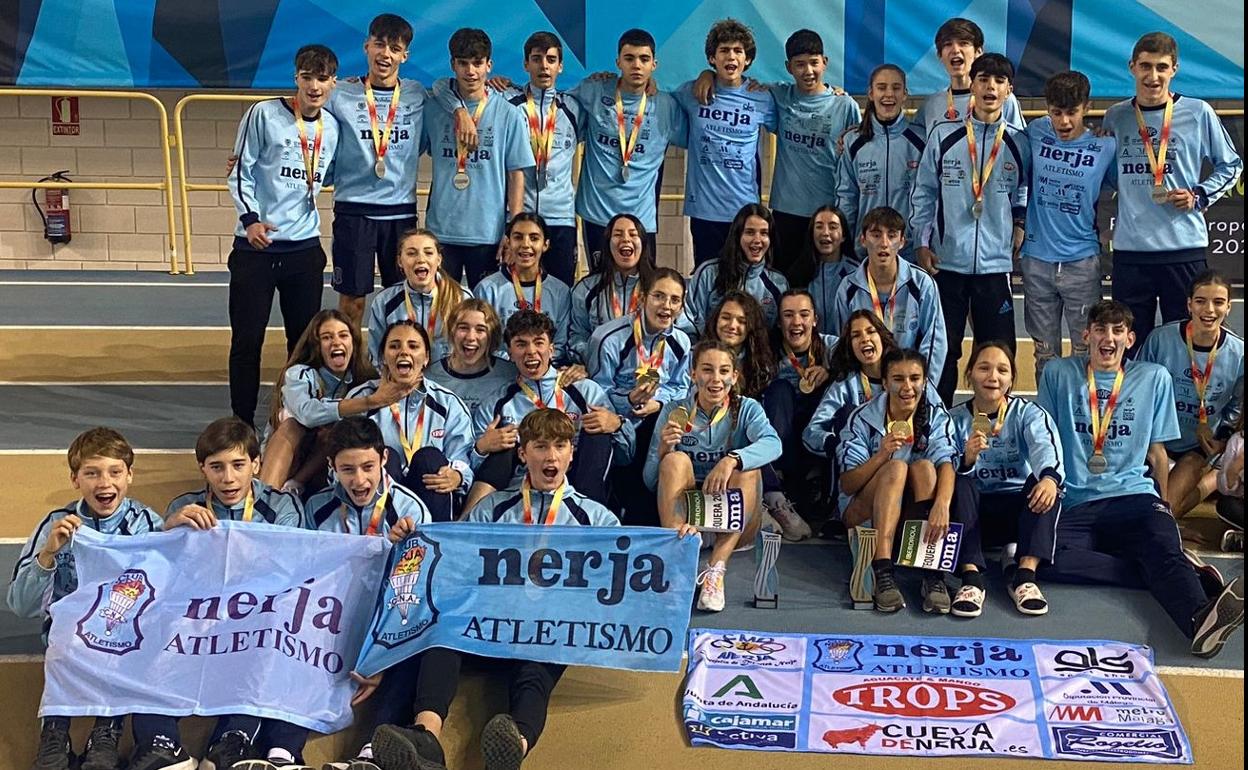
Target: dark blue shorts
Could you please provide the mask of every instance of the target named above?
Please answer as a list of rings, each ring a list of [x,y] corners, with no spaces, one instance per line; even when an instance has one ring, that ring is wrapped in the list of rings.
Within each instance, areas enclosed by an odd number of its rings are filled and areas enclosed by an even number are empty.
[[[372,219],[356,214],[336,213],[333,220],[332,260],[333,264],[332,289],[341,294],[356,297],[365,297],[374,290],[374,264],[381,273],[383,287],[399,283],[403,277],[397,263],[399,240],[403,232],[418,225],[417,217],[387,220]]]

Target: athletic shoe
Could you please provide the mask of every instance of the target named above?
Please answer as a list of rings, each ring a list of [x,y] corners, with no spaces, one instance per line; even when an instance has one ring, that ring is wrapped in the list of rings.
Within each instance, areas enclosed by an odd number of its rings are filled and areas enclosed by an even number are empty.
[[[1202,588],[1207,598],[1212,599],[1219,596],[1225,586],[1225,582],[1220,572],[1213,566],[1205,562],[1193,551],[1185,548],[1182,553],[1196,572]]]
[[[47,720],[43,725],[41,732],[37,754],[30,770],[72,770],[77,766],[76,757],[72,751],[68,720]]]
[[[383,770],[447,770],[444,751],[437,738],[422,725],[417,725],[407,728],[387,724],[377,728],[372,737],[373,763]]]
[[[322,766],[322,770],[382,770],[379,766],[374,764],[371,758],[356,757],[355,759],[349,760],[325,763]]]
[[[724,578],[726,571],[726,564],[721,561],[709,565],[697,578],[697,583],[701,585],[697,606],[699,610],[714,612],[722,611],[725,606]]]
[[[1225,553],[1242,553],[1244,549],[1244,534],[1242,530],[1231,529],[1223,533],[1220,546],[1221,551]]]
[[[1010,588],[1010,594],[1018,612],[1027,615],[1037,616],[1047,614],[1049,607],[1046,599],[1037,584],[1029,581]]]
[[[481,738],[481,747],[485,770],[520,770],[525,755],[522,736],[513,718],[507,714],[496,714],[484,727]]]
[[[791,500],[782,492],[769,492],[763,495],[763,504],[779,526],[784,539],[792,541],[800,541],[813,535],[810,527],[800,516]]]
[[[922,581],[923,611],[928,613],[947,614],[951,612],[951,599],[943,575],[925,576]]]
[[[264,759],[246,759],[235,763],[230,768],[230,770],[316,770],[308,765],[296,762],[287,763],[280,759],[281,764],[275,761]],[[203,770],[202,763],[199,770]]]
[[[877,611],[888,613],[895,612],[905,607],[905,600],[896,583],[894,573],[892,569],[874,571],[874,583],[873,600],[874,606]]]
[[[1223,497],[1218,500],[1216,507],[1216,514],[1220,520],[1242,533],[1244,529],[1244,513],[1242,501],[1233,501],[1229,498]]]
[[[951,612],[955,617],[972,618],[979,617],[982,613],[985,596],[985,590],[969,584],[963,584],[952,601]]]
[[[198,763],[180,745],[164,736],[158,736],[141,750],[136,749],[127,770],[196,770]]]
[[[95,723],[87,742],[86,747],[81,759],[80,770],[119,770],[123,765],[118,749],[118,744],[122,729],[122,722],[110,720]]]
[[[233,770],[237,764],[247,760],[256,759],[258,753],[253,746],[250,738],[246,733],[237,730],[227,732],[209,747],[200,765],[199,770]]]
[[[1244,623],[1244,576],[1241,575],[1224,588],[1218,596],[1199,610],[1193,619],[1195,632],[1191,647],[1192,654],[1204,658],[1211,658],[1219,654],[1229,636]]]

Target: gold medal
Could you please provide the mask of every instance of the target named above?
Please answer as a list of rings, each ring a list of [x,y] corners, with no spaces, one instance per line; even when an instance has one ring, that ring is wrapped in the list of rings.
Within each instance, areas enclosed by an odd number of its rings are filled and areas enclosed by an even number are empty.
[[[905,420],[894,420],[887,425],[889,433],[904,440],[908,440],[912,438],[913,433],[913,429],[909,422]]]
[[[803,377],[799,382],[798,388],[801,393],[809,395],[814,392],[815,386],[809,379]]]
[[[690,421],[690,411],[685,405],[679,405],[670,411],[668,418],[669,423],[683,426]]]
[[[973,420],[971,426],[973,433],[981,433],[986,436],[990,434],[992,430],[992,422],[988,415],[984,413],[978,413]]]
[[[467,189],[470,184],[470,179],[468,173],[461,171],[455,174],[452,181],[454,188],[461,191]]]
[[[654,386],[659,382],[660,376],[657,369],[650,368],[638,374],[636,380],[638,388]]]

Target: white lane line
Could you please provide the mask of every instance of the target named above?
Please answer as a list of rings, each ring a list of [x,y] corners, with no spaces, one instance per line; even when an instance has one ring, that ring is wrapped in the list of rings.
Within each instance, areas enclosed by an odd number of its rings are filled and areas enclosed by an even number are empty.
[[[10,655],[0,655],[0,664],[18,664],[41,663],[45,660],[43,655],[19,654],[14,654]]]
[[[131,287],[188,288],[229,288],[229,282],[201,282],[189,280],[181,280],[172,276],[169,281],[75,281],[71,280],[63,281],[39,280],[0,280],[0,286],[47,286],[61,288],[72,286],[95,287],[110,287],[114,286]],[[324,283],[323,289],[333,289],[329,283]]]
[[[28,538],[12,537],[0,537],[0,546],[19,545],[24,545]]]
[[[15,387],[27,386],[40,387],[94,387],[101,386],[124,387],[140,387],[157,386],[161,387],[184,386],[228,386],[228,381],[223,379],[214,381],[82,381],[0,381],[0,387],[8,386]],[[272,386],[273,382],[263,382],[260,384]]]
[[[1245,672],[1241,669],[1228,669],[1179,666],[1157,666],[1153,669],[1160,675],[1242,679]]]
[[[0,450],[0,456],[45,455],[55,455],[64,456],[68,449],[30,448],[21,449],[5,448]],[[144,448],[134,448],[135,453],[141,455],[194,455],[193,449]]]

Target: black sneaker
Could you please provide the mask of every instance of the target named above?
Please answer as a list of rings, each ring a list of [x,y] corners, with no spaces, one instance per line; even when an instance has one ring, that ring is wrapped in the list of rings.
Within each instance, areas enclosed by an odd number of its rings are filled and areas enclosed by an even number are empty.
[[[1204,658],[1212,658],[1220,652],[1229,636],[1244,623],[1244,576],[1241,575],[1224,588],[1217,597],[1201,608],[1193,619],[1195,632],[1191,646],[1192,654]]]
[[[322,764],[322,770],[381,770],[381,768],[370,759],[363,758],[357,756],[355,759],[330,762]]]
[[[1207,598],[1212,599],[1219,596],[1225,587],[1224,579],[1216,567],[1205,562],[1193,551],[1185,548],[1182,553],[1196,573],[1202,588]]]
[[[890,613],[895,612],[905,607],[904,598],[896,583],[894,572],[891,568],[874,570],[874,581],[873,600],[876,611]]]
[[[372,737],[373,762],[383,770],[447,770],[445,762],[445,754],[436,736],[420,725],[407,728],[387,724],[377,728]]]
[[[199,770],[232,770],[236,763],[257,758],[258,754],[249,736],[241,731],[233,730],[225,733],[209,747],[200,765]]]
[[[140,750],[136,748],[127,770],[196,770],[197,762],[179,744],[164,736],[158,736]]]
[[[41,729],[39,744],[35,760],[31,766],[31,770],[74,770],[77,766],[77,759],[72,750],[69,728],[69,720],[57,718],[45,720]]]
[[[123,720],[101,720],[96,723],[91,732],[81,759],[81,770],[118,770],[124,765],[117,750],[123,724]]]
[[[525,754],[522,736],[513,718],[507,714],[497,714],[487,723],[482,732],[481,747],[485,770],[520,770]]]

